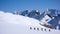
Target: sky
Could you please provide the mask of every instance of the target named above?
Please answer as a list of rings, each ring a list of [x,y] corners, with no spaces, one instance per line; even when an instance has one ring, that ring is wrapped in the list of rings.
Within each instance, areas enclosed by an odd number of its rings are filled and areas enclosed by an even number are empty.
[[[32,10],[37,9],[41,11],[39,12],[42,12],[46,10],[47,8],[52,9],[59,9],[60,11],[60,0],[0,0],[0,11],[5,11],[9,12],[18,11],[22,11],[27,10],[25,9]]]

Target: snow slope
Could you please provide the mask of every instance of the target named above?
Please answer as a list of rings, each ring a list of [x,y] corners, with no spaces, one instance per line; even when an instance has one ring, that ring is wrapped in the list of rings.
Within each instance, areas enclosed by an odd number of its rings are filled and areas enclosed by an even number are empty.
[[[35,26],[41,28],[39,27],[43,27],[38,24],[39,23],[40,23],[38,20],[31,18],[20,15],[15,15],[11,13],[6,13],[2,11],[0,11],[0,34],[59,34],[60,31],[54,31],[54,30],[51,32],[43,31],[45,32],[41,31],[43,32],[39,31],[35,31],[35,30],[30,31],[28,27],[31,26]]]
[[[30,23],[35,23],[33,22],[39,23],[39,21],[32,18],[27,17],[20,15],[15,15],[11,13],[5,13],[1,11],[0,12],[0,22],[12,23],[14,24],[25,23],[23,24]]]

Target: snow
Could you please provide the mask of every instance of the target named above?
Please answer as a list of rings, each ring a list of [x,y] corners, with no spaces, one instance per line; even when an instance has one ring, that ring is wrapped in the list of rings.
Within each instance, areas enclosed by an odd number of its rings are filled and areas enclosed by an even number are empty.
[[[47,32],[45,31],[46,32],[34,31],[34,30],[31,31],[29,30],[27,32],[24,32],[25,31],[25,28],[26,26],[25,27],[20,25],[31,25],[31,26],[41,26],[38,23],[40,23],[39,21],[33,18],[26,17],[21,15],[12,14],[12,13],[5,13],[6,12],[0,11],[0,34],[21,34],[22,33],[22,34],[45,34],[46,33],[46,34],[50,34],[53,33],[53,34],[59,34],[59,31],[56,32],[56,31],[50,33],[50,32]],[[20,26],[24,28],[21,29]],[[19,31],[21,30],[22,32]],[[23,31],[22,29],[24,29]],[[10,30],[9,30],[10,29]],[[20,30],[19,29],[20,29]]]
[[[39,23],[39,21],[32,18],[27,17],[20,15],[15,15],[11,13],[5,13],[1,11],[0,12],[0,22],[3,21],[7,22],[5,23],[11,23],[16,24],[25,23],[23,24],[28,23],[35,23],[33,22]]]
[[[41,20],[41,24],[47,24],[48,26],[48,22],[51,20],[52,20],[48,15],[44,15],[46,16],[42,19]]]

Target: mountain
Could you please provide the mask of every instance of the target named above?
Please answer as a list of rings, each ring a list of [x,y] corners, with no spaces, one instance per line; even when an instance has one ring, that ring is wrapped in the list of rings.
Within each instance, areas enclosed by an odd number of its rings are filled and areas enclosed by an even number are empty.
[[[60,30],[58,29],[53,29],[55,28],[52,29],[49,24],[48,26],[46,22],[46,24],[44,23],[43,23],[43,19],[45,22],[46,19],[45,18],[46,16],[49,20],[51,18],[47,15],[44,17],[43,17],[42,21],[40,21],[36,19],[29,17],[21,15],[10,13],[6,12],[8,13],[1,11],[0,12],[0,34],[49,34],[47,33],[52,34],[57,34],[58,33],[59,34],[60,32]],[[43,24],[41,24],[42,22]]]

